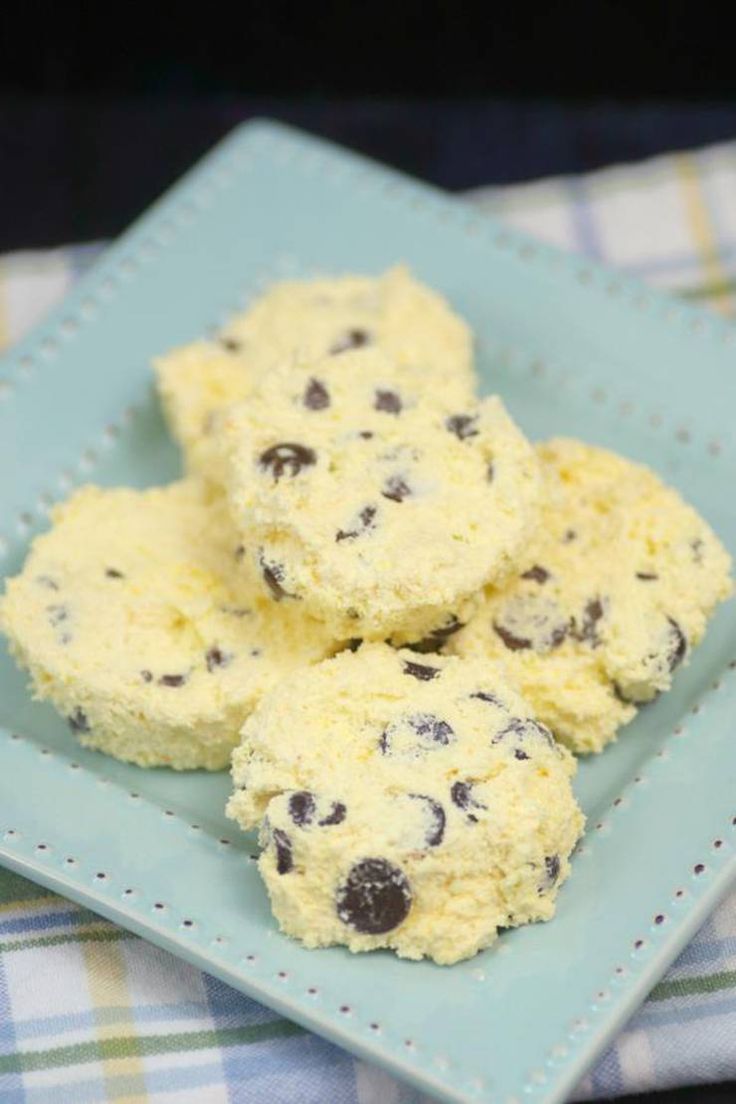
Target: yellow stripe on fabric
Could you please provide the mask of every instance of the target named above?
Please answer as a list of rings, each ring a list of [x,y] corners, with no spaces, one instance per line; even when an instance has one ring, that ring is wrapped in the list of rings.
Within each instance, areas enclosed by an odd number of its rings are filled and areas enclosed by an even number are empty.
[[[718,241],[703,192],[702,185],[696,160],[690,154],[682,153],[674,156],[674,162],[681,188],[686,214],[695,245],[700,257],[705,276],[705,283],[719,287],[728,282],[730,274],[721,263],[718,250]],[[730,303],[719,296],[713,296],[712,306],[723,313],[730,313]]]
[[[74,907],[69,902],[59,898],[55,895],[47,895],[28,900],[19,900],[0,903],[0,916],[15,912],[22,913],[39,911],[53,907],[60,909],[68,909],[73,910]]]
[[[149,1099],[146,1088],[143,1064],[140,1055],[134,1051],[122,1049],[116,1057],[112,1040],[120,1037],[126,1027],[128,1036],[135,1038],[137,1031],[132,1012],[122,1017],[118,1015],[113,1023],[104,1013],[113,1007],[119,1012],[121,1008],[131,1009],[131,996],[128,989],[126,965],[122,945],[116,942],[84,944],[83,952],[93,1013],[96,1019],[97,1039],[102,1043],[111,1042],[112,1054],[107,1048],[103,1049],[102,1065],[108,1101],[114,1101],[118,1104],[142,1104]]]

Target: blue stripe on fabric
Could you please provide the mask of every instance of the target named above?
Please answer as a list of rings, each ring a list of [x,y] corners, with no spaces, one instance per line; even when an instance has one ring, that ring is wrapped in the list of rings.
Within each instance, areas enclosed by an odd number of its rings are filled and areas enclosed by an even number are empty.
[[[24,1104],[59,1104],[62,1100],[77,1104],[97,1104],[119,1097],[110,1095],[116,1092],[116,1079],[113,1075],[80,1081],[72,1081],[64,1086],[28,1087]],[[211,1086],[221,1087],[221,1070],[219,1062],[188,1067],[177,1067],[170,1070],[157,1070],[146,1074],[146,1087],[149,1094],[169,1091],[202,1089]],[[207,1098],[199,1097],[200,1104]],[[123,1098],[130,1099],[127,1095],[123,1093]],[[4,1099],[1,1095],[0,1100],[5,1104]],[[120,1078],[123,1083],[128,1079]]]
[[[89,924],[91,919],[89,913],[80,913],[78,909],[70,904],[69,911],[37,914],[9,921],[0,922],[0,935],[20,934],[43,931],[57,927],[67,927],[82,923]]]
[[[93,242],[68,247],[65,251],[65,260],[69,268],[72,278],[76,279],[85,273],[107,247],[108,242]]]
[[[656,1029],[673,1024],[694,1023],[700,1020],[708,1020],[721,1016],[734,1017],[734,1036],[736,1036],[736,993],[727,994],[720,998],[709,993],[696,997],[677,998],[666,1002],[646,1002],[627,1026],[625,1032],[651,1028]],[[686,1003],[696,1001],[691,1005]]]
[[[689,1084],[702,1081],[713,1083],[722,1080],[730,1080],[733,1075],[733,1037],[730,1020],[707,1025],[675,1025],[666,1032],[647,1034],[654,1076],[654,1083],[659,1087],[669,1084]]]
[[[15,1032],[6,974],[3,959],[0,954],[0,1054],[15,1054],[17,1050],[17,1041]],[[0,1076],[0,1098],[7,1104],[25,1104],[25,1095],[22,1076],[18,1073],[8,1073]]]
[[[99,1024],[99,1017],[97,1013],[89,1011],[37,1017],[24,1021],[17,1021],[15,1027],[17,1040],[28,1040],[53,1035],[60,1035],[80,1030],[96,1028]],[[135,1005],[123,1009],[124,1015],[128,1018],[132,1009],[136,1022],[151,1024],[159,1022],[181,1022],[188,1025],[192,1020],[201,1019],[204,1023],[209,1020],[207,1006],[201,1002],[182,1002],[177,1004]],[[208,1021],[202,1030],[206,1030],[210,1027]]]
[[[215,1030],[229,1026],[238,1026],[232,1019],[231,1005],[235,1003],[235,991],[230,989],[217,979],[204,973],[202,977],[206,1007],[212,1026]],[[228,1048],[219,1048],[219,1079],[227,1091],[229,1102],[234,1100],[234,1088],[231,1082],[231,1075],[227,1057]],[[251,1010],[247,1007],[253,1005],[255,1009],[260,1009],[258,1005],[247,997],[242,997],[246,1013]]]
[[[27,1104],[28,1098],[24,1087],[15,1088],[10,1085],[10,1081],[15,1082],[18,1075],[3,1075],[0,1075],[0,1101],[3,1104]]]
[[[589,1075],[589,1082],[594,1096],[605,1096],[622,1095],[626,1088],[626,1083],[621,1066],[619,1053],[614,1043],[601,1057]]]
[[[603,258],[603,251],[584,182],[577,178],[567,178],[567,190],[570,200],[569,206],[572,225],[576,239],[575,247],[591,258],[599,259]]]
[[[697,941],[687,947],[669,970],[667,977],[671,980],[679,975],[679,971],[698,966],[720,962],[725,959],[736,955],[736,937],[725,937],[722,939]],[[684,978],[692,975],[684,974]]]
[[[268,1043],[229,1047],[221,1054],[230,1101],[234,1104],[260,1104],[264,1101],[297,1101],[304,1104],[358,1104],[353,1071],[354,1065],[352,1057],[336,1046],[311,1034],[307,1033],[285,1037]]]
[[[300,1104],[357,1104],[352,1058],[341,1049],[308,1033],[225,1047],[220,1056],[229,1100],[234,1104],[259,1104],[263,1101],[298,1100]],[[215,1030],[240,1026],[249,1021],[254,1023],[254,1016],[272,1018],[273,1014],[209,975],[204,975],[205,991]]]
[[[215,1029],[237,1028],[274,1021],[275,1017],[273,1012],[243,994],[240,994],[224,983],[209,975],[204,975],[206,1002],[205,1011],[209,1012]]]

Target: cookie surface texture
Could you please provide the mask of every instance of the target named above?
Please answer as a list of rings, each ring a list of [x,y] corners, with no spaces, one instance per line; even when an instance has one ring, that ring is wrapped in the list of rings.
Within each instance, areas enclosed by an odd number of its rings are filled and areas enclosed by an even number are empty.
[[[246,830],[260,823],[263,851],[259,864],[281,929],[312,947],[343,943],[354,952],[389,946],[402,956],[451,964],[493,943],[499,928],[547,919],[552,916],[558,888],[570,872],[568,858],[584,823],[570,786],[575,761],[530,714],[527,704],[505,684],[500,668],[487,662],[426,655],[373,643],[323,662],[268,695],[243,728],[243,742],[233,755],[234,792],[227,811]]]
[[[537,447],[544,478],[542,519],[523,566],[505,586],[490,591],[470,623],[447,643],[459,655],[501,660],[538,715],[574,752],[599,752],[636,713],[637,708],[670,687],[673,675],[700,641],[715,605],[730,595],[730,559],[708,524],[652,471],[605,450],[567,439],[557,439]]]
[[[397,377],[395,365],[377,350],[359,350],[272,373],[252,398],[225,416],[222,435],[232,516],[274,601],[296,601],[328,624],[336,638],[389,639],[401,643],[450,632],[465,620],[481,586],[508,573],[537,519],[539,476],[535,453],[496,397],[468,401],[461,408],[412,390]]]
[[[353,348],[368,347],[383,349],[399,368],[402,381],[412,386],[422,386],[431,392],[454,395],[460,403],[472,392],[475,381],[471,333],[466,325],[439,294],[419,282],[401,265],[378,277],[352,276],[285,281],[274,285],[246,311],[232,318],[217,341],[192,343],[156,359],[154,365],[159,392],[170,429],[182,448],[188,470],[217,477],[217,455],[211,439],[219,410],[246,399],[255,385],[276,366],[328,356],[338,357]]]
[[[274,615],[273,604],[262,598],[244,563],[244,558],[221,499],[211,499],[197,481],[186,481],[150,491],[83,489],[54,511],[52,530],[35,539],[22,573],[10,581],[0,607],[1,622],[18,663],[29,672],[36,696],[51,700],[83,744],[144,766],[226,768],[241,725],[264,691],[296,667],[322,658],[333,650],[330,638],[295,605]]]

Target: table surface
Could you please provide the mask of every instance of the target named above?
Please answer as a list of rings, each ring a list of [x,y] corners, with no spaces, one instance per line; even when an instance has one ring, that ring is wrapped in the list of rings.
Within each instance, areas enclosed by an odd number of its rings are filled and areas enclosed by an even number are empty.
[[[639,160],[675,148],[687,148],[736,138],[736,104],[569,104],[499,101],[308,101],[236,98],[181,101],[112,100],[97,104],[82,100],[21,97],[0,102],[0,251],[114,237],[200,155],[239,122],[265,114],[305,128],[450,190],[516,182],[541,176],[585,172],[616,162]],[[634,1104],[734,1104],[736,1082],[627,1097]]]

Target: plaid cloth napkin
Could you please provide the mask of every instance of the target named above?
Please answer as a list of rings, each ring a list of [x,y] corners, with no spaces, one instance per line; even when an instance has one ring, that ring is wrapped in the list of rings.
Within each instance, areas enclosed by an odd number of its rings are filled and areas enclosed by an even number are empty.
[[[47,1104],[119,1101],[167,1104],[196,1100],[205,1104],[291,1104],[421,1104],[423,1096],[162,951],[89,912],[7,872],[0,872],[0,1100],[6,1104]],[[725,313],[736,313],[736,143],[610,169],[580,178],[563,178],[514,187],[481,189],[470,197],[478,206],[551,243],[618,265],[648,280]],[[576,1098],[612,1096],[648,1089],[736,1078],[736,892],[720,906],[576,1092]],[[12,343],[58,299],[100,250],[98,245],[0,257],[0,345]]]

